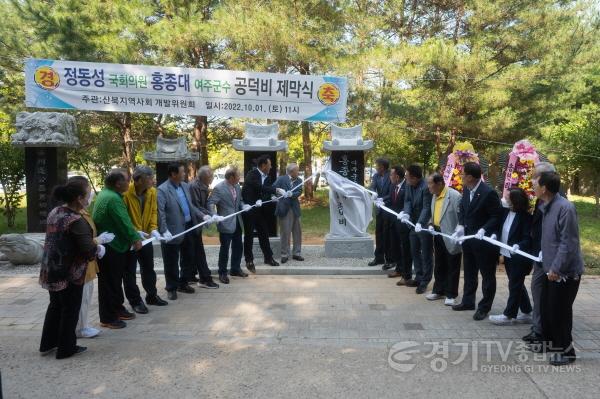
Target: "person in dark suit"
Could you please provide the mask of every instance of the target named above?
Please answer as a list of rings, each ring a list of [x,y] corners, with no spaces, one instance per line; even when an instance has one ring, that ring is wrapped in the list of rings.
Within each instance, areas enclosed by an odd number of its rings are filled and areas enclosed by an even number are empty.
[[[502,218],[502,206],[498,194],[482,180],[482,170],[479,164],[467,161],[464,165],[462,177],[464,188],[458,225],[454,237],[458,239],[465,235],[476,235],[477,237],[462,242],[463,254],[464,276],[463,298],[461,303],[453,306],[453,311],[475,310],[475,302],[478,283],[478,273],[482,274],[482,290],[483,296],[473,317],[476,320],[483,320],[490,311],[496,293],[496,270],[499,253],[498,247],[480,239],[484,236],[498,235]]]
[[[389,224],[388,222],[389,218],[386,213],[381,209],[377,208],[376,213],[375,244],[374,260],[368,263],[369,266],[375,266],[381,264],[387,265],[391,263],[390,259],[390,241],[387,233]],[[377,193],[378,198],[386,199],[390,192],[389,163],[387,159],[381,158],[376,160],[376,167],[377,173],[372,176],[370,190]]]
[[[274,260],[272,250],[270,246],[268,228],[264,215],[265,211],[260,206],[264,200],[270,200],[271,196],[277,194],[281,196],[285,194],[285,190],[273,187],[273,181],[269,174],[271,167],[271,161],[268,155],[261,155],[257,160],[257,168],[253,169],[246,174],[244,183],[241,191],[243,203],[252,206],[256,204],[259,206],[253,208],[248,211],[243,213],[244,235],[244,254],[246,263],[246,267],[250,272],[255,273],[256,271],[254,263],[253,246],[253,233],[256,228],[260,246],[264,256],[265,263],[272,266],[279,266],[279,263]]]
[[[390,225],[391,246],[392,260],[395,265],[395,270],[387,275],[391,278],[402,277],[397,283],[398,286],[405,286],[406,282],[412,280],[412,255],[410,249],[409,235],[410,231],[409,227],[392,215],[392,219],[389,221]],[[390,190],[390,194],[384,204],[397,213],[402,212],[404,208],[404,202],[407,184],[404,178],[405,172],[404,168],[400,166],[393,166],[390,171],[390,179],[391,183]]]
[[[512,188],[509,193],[508,203],[509,208],[504,210],[504,215],[501,233],[500,241],[513,247],[512,252],[502,247],[499,252],[504,258],[504,265],[508,277],[509,295],[503,314],[489,316],[489,320],[496,325],[510,325],[515,322],[524,323],[531,323],[531,317],[532,307],[527,290],[524,283],[527,275],[531,273],[533,261],[515,253],[519,249],[526,252],[531,251],[532,241],[531,232],[532,216],[529,212],[530,206],[528,196],[522,188]]]
[[[415,271],[415,280],[407,281],[406,285],[412,287],[416,287],[416,294],[423,294],[432,278],[433,272],[433,242],[432,235],[425,231],[421,231],[424,225],[426,229],[431,217],[431,206],[432,196],[429,190],[426,182],[423,178],[422,169],[417,165],[412,165],[407,168],[405,177],[408,184],[404,202],[404,212],[401,217],[402,221],[409,221],[415,224],[415,230],[411,230],[409,235],[410,245]]]
[[[299,168],[297,164],[291,162],[286,169],[287,175],[279,176],[273,186],[282,189],[286,191],[285,198],[280,199],[277,203],[275,213],[279,220],[281,244],[281,262],[286,263],[290,255],[290,235],[293,239],[292,259],[299,261],[305,260],[301,255],[302,232],[301,229],[301,210],[298,198],[302,195],[302,182],[299,177]]]

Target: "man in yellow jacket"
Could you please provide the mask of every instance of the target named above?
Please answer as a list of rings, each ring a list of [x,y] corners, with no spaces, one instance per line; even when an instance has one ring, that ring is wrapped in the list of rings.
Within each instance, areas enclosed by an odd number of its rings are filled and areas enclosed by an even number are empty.
[[[154,186],[154,172],[149,166],[137,166],[133,173],[133,181],[130,185],[128,191],[122,196],[126,205],[132,222],[142,239],[153,237],[160,240],[161,236],[157,229],[157,192]],[[145,314],[148,310],[141,297],[139,288],[136,283],[136,273],[137,265],[139,261],[142,285],[146,293],[146,304],[151,305],[163,306],[169,304],[158,296],[156,286],[157,279],[154,267],[154,256],[152,243],[143,246],[140,251],[128,251],[126,267],[123,279],[123,285],[126,296],[131,306],[136,313]]]

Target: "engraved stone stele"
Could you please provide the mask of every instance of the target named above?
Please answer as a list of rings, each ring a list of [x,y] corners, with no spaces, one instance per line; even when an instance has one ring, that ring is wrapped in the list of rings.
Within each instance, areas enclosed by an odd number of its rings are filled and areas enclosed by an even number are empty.
[[[279,127],[277,123],[266,125],[261,125],[246,123],[245,126],[245,134],[243,139],[234,139],[232,142],[234,149],[241,151],[261,151],[265,152],[274,151],[287,151],[288,145],[286,141],[278,139]]]
[[[51,195],[53,189],[56,185],[63,184],[67,181],[67,149],[79,146],[75,117],[66,113],[54,112],[21,112],[17,115],[15,125],[17,132],[11,136],[11,143],[16,146],[25,148],[25,165],[27,209],[27,232],[46,232],[46,218],[49,211],[57,205]]]
[[[362,199],[347,197],[341,192],[334,192],[335,188],[330,184],[329,200],[330,206],[330,231],[325,238],[325,256],[331,258],[367,258],[373,256],[374,245],[373,240],[366,230],[368,223],[360,206]],[[373,140],[363,140],[362,133],[362,124],[347,128],[331,125],[331,140],[324,142],[323,149],[331,152],[330,162],[331,170],[361,186],[364,184],[364,153],[373,147]],[[357,226],[363,226],[362,231],[357,231]]]
[[[39,241],[21,234],[5,234],[0,237],[0,251],[13,265],[33,265],[41,262],[43,254],[43,246]]]
[[[77,128],[74,117],[66,113],[52,112],[21,112],[17,114],[15,126],[18,132],[11,136],[12,144],[16,146],[33,147],[75,147],[79,146],[79,141],[77,133]]]

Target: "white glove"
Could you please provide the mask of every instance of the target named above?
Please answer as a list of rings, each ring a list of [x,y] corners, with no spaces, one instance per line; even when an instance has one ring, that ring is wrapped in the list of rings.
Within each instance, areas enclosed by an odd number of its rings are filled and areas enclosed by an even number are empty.
[[[204,221],[212,221],[212,216],[210,215],[204,215],[203,220]]]
[[[401,216],[401,222],[406,224],[406,223],[410,221],[410,216],[408,214],[404,213],[402,213]]]
[[[379,198],[378,197],[375,201],[375,205],[379,208],[382,206],[384,206],[384,202],[383,199]]]
[[[251,205],[247,204],[243,204],[242,209],[243,211],[247,211],[251,209],[252,207]]]
[[[403,218],[405,214],[402,210],[397,216],[397,219],[401,221],[402,221]]]
[[[457,242],[461,240],[459,239],[464,236],[464,226],[461,225],[457,225],[453,234],[452,235],[452,239]]]
[[[511,253],[515,253],[520,250],[520,248],[518,244],[515,244],[510,251]]]
[[[149,235],[143,232],[138,230],[138,234],[139,234],[142,240],[144,240],[149,237]]]
[[[482,227],[481,229],[479,229],[475,236],[476,236],[477,239],[482,240],[485,235],[486,232],[485,231]]]
[[[373,201],[376,201],[378,197],[377,193],[371,193],[371,197]]]
[[[97,237],[96,238],[96,242],[101,245],[109,243],[114,240],[115,236],[113,233],[108,232],[104,232]]]
[[[287,198],[291,198],[293,196],[293,192],[290,190],[291,191],[287,191],[285,194],[286,199]]]
[[[276,191],[277,195],[282,196],[283,196],[287,193],[286,192],[284,189],[280,188],[276,188]]]
[[[423,231],[422,225],[420,223],[416,223],[415,228],[414,228],[416,233],[421,233],[419,232]]]
[[[104,246],[102,245],[97,245],[97,257],[98,259],[102,259],[106,252],[106,250]]]
[[[153,237],[158,240],[161,240],[162,238],[162,237],[158,231],[156,230],[152,230],[150,234]]]
[[[496,234],[492,234],[490,237],[491,239],[496,240],[497,240],[497,235]]]
[[[163,234],[162,239],[167,242],[173,239],[173,237],[171,233],[168,230]]]
[[[212,218],[214,223],[218,223],[223,221],[224,219],[225,221],[225,217],[215,214]]]
[[[261,201],[260,199],[256,201],[255,206],[260,207],[262,206],[262,199]]]

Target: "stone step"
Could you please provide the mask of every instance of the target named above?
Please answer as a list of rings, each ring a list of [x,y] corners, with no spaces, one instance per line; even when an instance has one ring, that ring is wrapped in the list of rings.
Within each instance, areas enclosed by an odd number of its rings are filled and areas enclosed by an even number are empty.
[[[325,249],[323,245],[306,245],[302,247],[302,255],[306,261],[300,261],[290,260],[285,264],[275,267],[269,266],[262,263],[262,255],[259,248],[255,246],[254,251],[257,274],[264,275],[375,275],[382,275],[386,273],[380,268],[382,266],[370,267],[366,264],[373,258],[349,258],[345,259],[325,257]],[[205,249],[208,265],[214,275],[216,275],[218,270],[217,268],[219,247],[218,245],[205,245]],[[154,249],[155,269],[160,275],[164,273],[162,257],[160,249],[160,244],[154,244]],[[242,258],[242,268],[244,268],[244,261]],[[275,259],[279,262],[281,258],[277,257]]]

